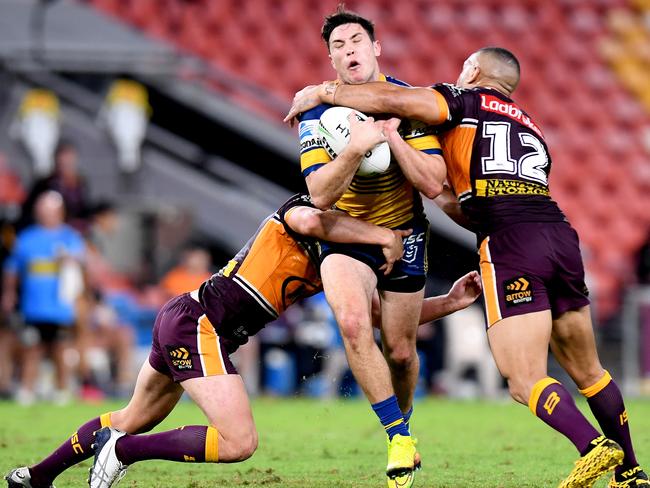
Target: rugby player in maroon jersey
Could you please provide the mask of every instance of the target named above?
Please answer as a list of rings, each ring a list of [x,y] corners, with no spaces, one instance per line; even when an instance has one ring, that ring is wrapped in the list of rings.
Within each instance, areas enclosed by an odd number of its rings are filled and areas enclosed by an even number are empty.
[[[489,342],[499,370],[507,380],[512,398],[530,408],[533,414],[569,439],[580,453],[580,459],[560,487],[589,487],[610,469],[615,468],[609,488],[648,487],[650,482],[637,462],[631,440],[627,414],[619,387],[601,365],[597,352],[577,234],[549,194],[548,179],[552,161],[542,132],[533,120],[511,97],[520,80],[520,63],[510,51],[498,47],[487,47],[472,53],[465,62],[456,84],[438,84],[428,88],[405,88],[383,83],[344,85],[334,81],[308,87],[297,93],[285,121],[292,122],[297,115],[320,103],[344,105],[368,113],[389,113],[438,126],[450,187],[435,200],[454,220],[476,233],[485,298]],[[547,358],[549,345],[558,361],[571,377],[585,397],[604,434],[597,431],[578,409],[566,387],[547,375]],[[384,128],[388,138],[395,137],[396,121],[387,121]]]
[[[261,224],[257,232],[231,261],[197,290],[173,298],[159,312],[154,328],[151,352],[138,377],[133,395],[127,406],[118,411],[105,413],[83,424],[51,454],[33,466],[13,469],[6,477],[9,487],[51,487],[55,478],[66,469],[96,454],[90,481],[92,487],[110,487],[125,474],[127,466],[138,461],[157,459],[182,462],[239,462],[251,457],[257,446],[257,434],[244,385],[228,356],[296,301],[321,291],[322,285],[318,272],[319,258],[319,239],[341,242],[354,242],[378,246],[386,261],[382,270],[388,274],[403,254],[402,238],[410,231],[395,231],[352,218],[339,211],[322,211],[315,208],[307,195],[295,195]],[[424,299],[420,320],[425,323],[467,306],[482,292],[478,274],[472,271],[458,280],[447,295]],[[192,425],[150,435],[144,435],[169,415],[185,390],[206,415],[208,425]]]

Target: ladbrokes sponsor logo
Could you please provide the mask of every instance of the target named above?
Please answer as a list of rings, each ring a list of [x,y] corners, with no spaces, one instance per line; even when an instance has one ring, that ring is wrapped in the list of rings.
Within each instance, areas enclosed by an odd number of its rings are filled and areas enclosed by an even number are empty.
[[[189,351],[186,347],[180,346],[167,346],[169,356],[170,356],[172,364],[175,368],[179,370],[192,369],[193,366]]]
[[[512,103],[505,102],[494,96],[490,95],[481,94],[481,109],[487,111],[504,115],[514,120],[531,129],[541,137],[543,137],[541,130],[536,125],[518,106]]]
[[[489,197],[511,195],[538,195],[549,196],[549,191],[546,186],[520,180],[489,179],[476,180],[476,195],[482,197]]]
[[[504,287],[505,301],[507,306],[515,306],[520,304],[533,302],[533,292],[530,285],[530,278],[523,276],[522,277],[504,281]]]

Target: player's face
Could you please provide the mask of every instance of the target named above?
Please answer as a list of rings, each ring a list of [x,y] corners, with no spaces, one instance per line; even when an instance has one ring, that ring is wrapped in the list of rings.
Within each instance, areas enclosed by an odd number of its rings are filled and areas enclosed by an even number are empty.
[[[329,42],[330,58],[333,66],[337,73],[339,79],[345,84],[358,84],[377,80],[379,76],[379,70],[377,58],[380,54],[381,49],[378,41],[372,41],[369,35],[360,24],[351,23],[338,26],[332,31]]]
[[[470,88],[475,80],[478,73],[479,68],[478,57],[478,53],[474,53],[468,57],[463,64],[463,68],[457,80],[456,85],[462,88]]]

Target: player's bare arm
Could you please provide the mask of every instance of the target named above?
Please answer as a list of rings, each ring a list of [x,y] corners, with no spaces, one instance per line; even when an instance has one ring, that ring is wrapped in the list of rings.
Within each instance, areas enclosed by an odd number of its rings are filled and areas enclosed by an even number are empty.
[[[295,117],[299,114],[322,103],[346,106],[356,109],[365,113],[390,113],[405,118],[415,119],[433,125],[440,124],[446,120],[448,111],[445,103],[437,92],[428,88],[399,86],[389,83],[377,82],[355,85],[346,85],[340,84],[336,81],[327,81],[319,85],[309,86],[296,93],[292,105],[284,121],[289,122],[293,125]]]
[[[323,211],[309,207],[297,207],[285,215],[285,220],[291,229],[301,234],[332,242],[366,244],[381,246],[386,262],[380,269],[386,274],[390,273],[395,262],[402,258],[403,252],[403,237],[409,236],[412,230],[394,230],[371,224],[362,220],[353,218],[342,212],[334,210]]]
[[[441,192],[434,200],[437,206],[450,218],[457,224],[467,229],[471,230],[469,220],[462,211],[460,203],[450,187],[445,184]]]
[[[471,271],[454,282],[448,293],[444,295],[426,298],[423,302],[420,318],[420,324],[428,323],[465,308],[475,302],[482,292],[481,279],[479,273],[475,271]]]
[[[385,141],[386,137],[382,131],[382,126],[370,118],[364,121],[360,121],[352,114],[348,118],[350,122],[350,141],[346,147],[334,160],[308,175],[306,181],[314,205],[323,210],[328,209],[339,200],[348,188],[366,152],[378,144]]]
[[[423,325],[444,317],[467,307],[476,301],[482,292],[481,279],[479,273],[475,271],[471,271],[458,279],[454,283],[447,294],[425,298],[423,302],[421,312],[419,324]],[[381,310],[378,293],[374,293],[372,306],[373,324],[374,328],[380,328],[381,324]]]
[[[384,130],[391,152],[397,161],[404,174],[414,187],[428,198],[433,199],[442,191],[446,175],[446,169],[445,162],[442,156],[434,154],[427,154],[412,147],[399,135],[398,128],[402,120],[393,118],[384,122]]]

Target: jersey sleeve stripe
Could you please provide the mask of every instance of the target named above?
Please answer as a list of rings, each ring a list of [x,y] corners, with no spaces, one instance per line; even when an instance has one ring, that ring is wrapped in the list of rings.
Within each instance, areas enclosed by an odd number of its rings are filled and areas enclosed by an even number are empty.
[[[451,120],[451,115],[449,109],[449,105],[444,97],[441,93],[434,89],[433,91],[436,96],[439,109],[441,116],[441,121],[447,120]]]
[[[315,164],[307,168],[302,171],[303,176],[305,177],[314,171],[315,171],[326,164],[322,163],[320,164]]]

